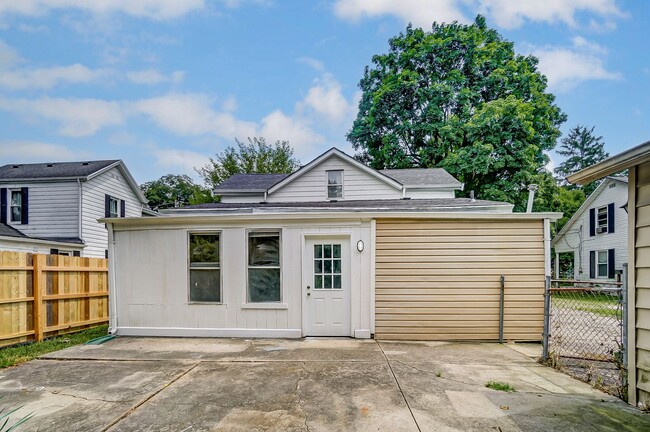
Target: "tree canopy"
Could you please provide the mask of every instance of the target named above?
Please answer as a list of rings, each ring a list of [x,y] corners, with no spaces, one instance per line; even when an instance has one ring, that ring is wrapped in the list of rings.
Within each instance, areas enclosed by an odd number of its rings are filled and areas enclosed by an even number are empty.
[[[595,126],[590,129],[584,126],[578,125],[569,131],[569,133],[561,141],[560,147],[555,152],[566,158],[555,170],[555,174],[559,177],[560,181],[570,189],[578,188],[578,186],[570,184],[564,179],[569,175],[601,161],[609,157],[609,155],[604,149],[604,142],[602,136],[596,136],[594,133]],[[597,186],[597,181],[581,187],[587,197],[594,191]]]
[[[367,67],[359,85],[362,91],[358,115],[347,137],[358,152],[357,157],[374,168],[443,167],[465,184],[465,193],[475,189],[479,198],[513,202],[518,210],[526,208],[527,184],[538,182],[548,158],[544,152],[553,149],[560,134],[559,127],[567,118],[555,103],[555,97],[546,91],[547,80],[537,69],[538,61],[535,57],[516,55],[513,43],[503,39],[497,31],[487,27],[483,17],[478,16],[472,25],[434,23],[430,32],[408,25],[405,32],[389,40],[389,53],[372,57],[372,67]]]
[[[233,175],[239,173],[290,173],[294,171],[300,166],[300,162],[294,157],[294,149],[290,146],[288,141],[277,141],[273,144],[267,144],[265,138],[261,137],[248,138],[248,145],[236,139],[237,148],[227,147],[223,152],[216,154],[215,158],[210,158],[210,162],[202,168],[196,169],[207,185],[212,189],[217,185]]]
[[[211,191],[200,186],[194,183],[190,177],[186,175],[179,175],[169,174],[161,177],[160,179],[144,183],[140,187],[149,202],[149,206],[154,209],[160,209],[178,207],[195,204],[205,203],[214,201]]]

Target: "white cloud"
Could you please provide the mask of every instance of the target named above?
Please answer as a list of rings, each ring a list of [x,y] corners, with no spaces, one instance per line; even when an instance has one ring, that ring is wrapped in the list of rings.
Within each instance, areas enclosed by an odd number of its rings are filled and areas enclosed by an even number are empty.
[[[169,75],[165,75],[153,69],[146,70],[126,72],[126,76],[129,81],[135,84],[151,85],[155,85],[163,83],[179,83],[183,81],[185,75],[185,71],[177,71],[173,72]]]
[[[123,13],[131,16],[162,20],[177,18],[193,11],[204,8],[205,0],[86,0],[20,0],[18,1],[6,1],[0,2],[0,14],[16,14],[32,16],[40,15],[54,9],[76,9],[95,14]]]
[[[576,26],[576,13],[587,12],[606,19],[607,25],[612,26],[611,18],[619,18],[625,15],[618,7],[615,0],[450,0],[337,0],[334,6],[334,12],[340,18],[357,21],[365,17],[376,17],[389,15],[396,16],[406,23],[410,22],[425,29],[429,29],[433,21],[449,23],[453,21],[466,22],[478,13],[484,14],[502,28],[518,28],[527,21],[542,22],[562,22],[571,26]]]
[[[60,122],[59,134],[67,136],[76,137],[90,136],[103,128],[123,124],[125,120],[123,109],[120,103],[95,99],[55,98],[46,97],[34,100],[20,99],[12,99],[0,98],[0,110],[11,112],[28,117],[39,117],[49,120]]]
[[[222,102],[221,106],[224,111],[231,112],[236,111],[238,107],[237,99],[231,96],[226,99]]]
[[[342,88],[340,83],[330,74],[325,74],[320,78],[315,80],[314,84],[308,91],[306,96],[298,105],[298,110],[303,111],[307,109],[311,109],[318,116],[333,124],[338,124],[351,116],[355,110],[355,106],[346,99],[342,93]]]
[[[88,153],[84,152],[73,151],[62,145],[30,141],[0,141],[0,159],[12,163],[24,163],[38,161],[67,161],[78,160],[89,155]]]
[[[308,66],[317,71],[321,72],[325,70],[325,68],[323,62],[317,59],[309,57],[301,57],[295,60],[297,61],[297,62]]]
[[[0,41],[0,69],[7,68],[13,66],[17,63],[21,62],[22,60],[18,53],[11,47],[2,41]]]
[[[549,46],[532,48],[532,54],[539,58],[539,70],[548,77],[549,89],[560,92],[567,91],[584,81],[593,80],[617,80],[623,78],[620,73],[607,70],[603,62],[607,52],[605,48],[581,37],[575,37],[572,41],[572,45],[568,47]]]
[[[440,0],[436,1],[426,0],[403,0],[399,1],[391,0],[337,0],[334,6],[335,14],[341,18],[357,21],[365,17],[376,17],[386,15],[396,16],[406,22],[412,22],[414,25],[429,29],[433,21],[444,22],[451,22],[455,20],[466,23],[468,19],[460,9],[458,0]]]
[[[195,180],[197,176],[194,167],[199,168],[205,165],[209,162],[209,157],[199,153],[187,150],[165,148],[154,148],[152,153],[156,159],[157,164],[166,168],[175,168],[182,169],[187,174],[195,178]]]
[[[108,70],[104,69],[91,69],[80,64],[76,64],[68,66],[62,66],[47,68],[12,70],[0,71],[0,87],[12,89],[48,89],[62,83],[87,83],[103,79],[112,73]]]

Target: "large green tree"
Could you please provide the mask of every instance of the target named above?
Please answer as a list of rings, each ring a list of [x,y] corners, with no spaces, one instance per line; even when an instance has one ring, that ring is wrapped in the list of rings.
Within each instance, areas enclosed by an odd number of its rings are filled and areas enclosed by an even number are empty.
[[[594,126],[590,129],[584,126],[577,125],[562,139],[559,147],[555,152],[566,158],[555,170],[555,173],[563,184],[570,188],[578,187],[569,183],[564,179],[569,175],[601,161],[609,157],[609,154],[605,151],[603,137],[594,135]],[[598,185],[597,181],[581,187],[586,196],[590,195]]]
[[[294,171],[300,166],[300,162],[294,157],[294,149],[290,146],[288,141],[277,141],[273,144],[267,144],[265,138],[261,137],[248,138],[248,145],[236,139],[237,148],[227,147],[223,152],[216,154],[215,158],[210,158],[210,163],[196,170],[209,187],[213,188],[217,185],[233,175],[239,173],[289,173]]]
[[[554,96],[546,91],[547,80],[537,69],[538,60],[532,56],[523,56],[515,53],[513,43],[506,40],[496,31],[487,27],[483,16],[478,16],[472,25],[433,23],[431,32],[408,26],[405,32],[389,40],[389,53],[372,57],[372,67],[367,67],[360,83],[362,94],[358,115],[347,137],[358,152],[357,157],[375,168],[443,167],[465,184],[465,193],[475,189],[479,198],[513,202],[518,210],[525,208],[527,194],[526,185],[537,181],[548,159],[544,152],[553,149],[560,134],[559,127],[565,120],[565,116],[555,102]]]
[[[199,185],[195,184],[189,176],[185,175],[179,175],[169,174],[163,176],[159,179],[142,184],[140,187],[149,202],[149,206],[154,209],[160,209],[178,207],[195,204],[205,203],[214,201],[211,191]]]

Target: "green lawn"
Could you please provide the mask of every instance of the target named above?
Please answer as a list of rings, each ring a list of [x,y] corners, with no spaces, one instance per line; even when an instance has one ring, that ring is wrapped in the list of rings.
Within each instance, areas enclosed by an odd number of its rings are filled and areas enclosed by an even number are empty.
[[[554,292],[552,295],[552,300],[555,306],[588,312],[607,317],[617,317],[620,313],[620,309],[618,297],[614,295],[603,294],[599,293],[586,293],[574,292],[560,293]]]
[[[76,333],[57,336],[40,342],[36,342],[23,345],[0,348],[0,368],[5,368],[13,365],[31,360],[39,356],[44,354],[84,343],[90,340],[107,334],[108,325],[101,326],[88,329]]]

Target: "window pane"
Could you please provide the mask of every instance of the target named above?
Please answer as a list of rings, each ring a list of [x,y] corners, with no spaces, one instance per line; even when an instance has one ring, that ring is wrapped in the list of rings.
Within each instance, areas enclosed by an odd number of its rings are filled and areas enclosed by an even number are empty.
[[[598,263],[600,264],[605,263],[606,265],[607,261],[607,252],[605,251],[599,251],[598,254]]]
[[[342,185],[342,171],[338,170],[340,171],[328,171],[328,185]]]
[[[342,186],[328,186],[328,198],[341,198],[342,196]]]
[[[20,222],[22,218],[21,217],[21,207],[11,207],[11,221],[14,222]]]
[[[255,269],[251,268],[248,272],[248,280],[249,302],[280,302],[280,269]]]
[[[333,248],[333,257],[336,258],[341,258],[341,246],[340,244],[336,244],[332,246]]]
[[[331,289],[332,287],[332,279],[331,275],[325,275],[324,278],[324,288],[327,289]]]
[[[11,206],[20,206],[21,204],[22,196],[21,192],[17,191],[12,191],[11,194]]]
[[[195,302],[220,302],[220,270],[190,270],[190,301]]]
[[[317,258],[322,258],[322,245],[315,245],[314,248],[314,257]]]
[[[342,288],[341,283],[341,275],[336,275],[334,276],[333,277],[333,288],[340,289]]]
[[[601,277],[607,277],[608,275],[608,271],[607,264],[598,264],[598,276]]]
[[[330,260],[325,260],[324,263],[324,273],[328,274],[331,273],[332,273],[332,261]]]
[[[219,265],[219,234],[190,234],[190,262],[195,267],[204,264]]]
[[[331,245],[324,245],[324,257],[327,258],[331,258]]]
[[[249,233],[249,265],[258,266],[279,266],[280,264],[279,257],[280,237],[278,233]]]
[[[322,288],[323,280],[322,282],[323,276],[321,275],[315,275],[314,286],[315,289],[320,289]]]
[[[323,269],[322,260],[315,260],[314,263],[314,273],[322,273],[323,271]]]
[[[333,260],[333,273],[341,273],[341,260]]]

